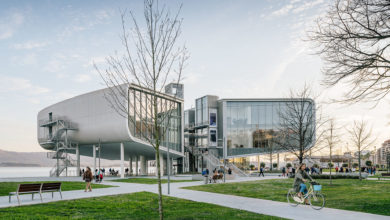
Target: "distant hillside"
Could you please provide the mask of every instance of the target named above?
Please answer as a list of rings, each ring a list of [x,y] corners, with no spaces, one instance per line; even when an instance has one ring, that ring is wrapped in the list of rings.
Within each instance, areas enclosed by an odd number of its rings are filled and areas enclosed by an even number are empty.
[[[24,167],[29,167],[33,166],[42,167],[50,167],[55,166],[56,160],[47,158],[47,152],[17,152],[0,150],[0,167],[13,167],[17,166]],[[120,161],[116,160],[107,160],[101,159],[101,167],[116,167],[120,166]],[[81,156],[80,161],[81,159],[81,167],[89,166],[93,166],[93,158],[89,157]],[[71,155],[74,160],[76,155]]]

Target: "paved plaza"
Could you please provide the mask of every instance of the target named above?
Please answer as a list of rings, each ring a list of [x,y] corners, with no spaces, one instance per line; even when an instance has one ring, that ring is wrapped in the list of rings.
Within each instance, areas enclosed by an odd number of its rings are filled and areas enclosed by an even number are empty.
[[[201,185],[203,181],[196,181],[194,182],[185,182],[171,183],[170,196],[200,202],[208,203],[238,209],[244,210],[256,213],[269,215],[292,219],[314,219],[319,220],[332,219],[354,220],[365,219],[385,219],[390,220],[389,216],[376,215],[372,214],[328,208],[324,208],[318,211],[313,209],[309,206],[290,207],[287,203],[266,200],[206,192],[181,189],[183,187]],[[82,190],[67,191],[63,192],[63,200],[69,200],[103,196],[132,193],[144,191],[157,193],[157,184],[141,184],[117,182],[109,181],[115,178],[106,178],[103,184],[116,186],[109,188],[94,189],[92,192],[85,192]],[[13,197],[11,203],[8,202],[8,196],[0,196],[0,208],[18,206],[16,197]],[[33,202],[30,195],[21,195],[22,205],[40,204],[42,202],[37,197]],[[229,180],[226,182],[236,182],[257,180],[264,179],[275,179],[280,177],[271,176],[263,178],[255,177],[241,178],[234,180]],[[54,199],[51,198],[51,193],[47,193],[43,195],[43,203],[53,202],[61,200],[59,194],[55,192]],[[60,178],[56,180],[64,181],[81,181],[81,178],[72,177],[68,178]],[[39,181],[55,180],[52,178],[34,178]],[[167,195],[167,184],[162,185],[164,195]],[[13,181],[21,179],[7,179],[7,181]],[[188,177],[182,177],[176,179],[188,179]]]

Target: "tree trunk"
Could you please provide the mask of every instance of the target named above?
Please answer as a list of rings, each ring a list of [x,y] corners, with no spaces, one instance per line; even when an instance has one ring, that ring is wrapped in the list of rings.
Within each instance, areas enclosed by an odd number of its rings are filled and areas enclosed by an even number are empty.
[[[156,155],[157,171],[158,185],[158,189],[159,197],[158,195],[159,212],[160,220],[163,220],[163,209],[162,194],[161,179],[160,162],[159,146],[156,146]]]
[[[330,185],[332,185],[332,166],[329,165],[330,173]],[[330,146],[330,164],[332,164],[332,146]]]
[[[273,152],[272,153],[272,148],[271,146],[270,155],[270,169],[272,172],[273,168],[273,161],[272,158],[273,160],[272,156]]]
[[[358,161],[359,175],[359,180],[361,181],[362,180],[361,171],[361,152],[359,148],[358,155]]]

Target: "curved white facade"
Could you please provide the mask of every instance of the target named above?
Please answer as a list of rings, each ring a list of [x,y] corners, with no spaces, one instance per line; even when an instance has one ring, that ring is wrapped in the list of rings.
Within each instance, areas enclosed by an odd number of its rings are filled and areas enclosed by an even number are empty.
[[[81,155],[92,156],[93,152],[92,145],[98,146],[100,142],[101,150],[101,157],[107,159],[120,159],[120,143],[124,143],[124,150],[125,158],[136,156],[144,156],[152,161],[155,157],[155,150],[151,145],[137,138],[132,137],[128,125],[128,119],[122,116],[112,108],[105,96],[105,92],[108,92],[108,88],[99,90],[84,94],[68,99],[45,108],[38,113],[38,141],[43,148],[50,150],[54,150],[55,146],[47,143],[49,133],[48,126],[41,126],[49,121],[59,118],[72,124],[75,129],[67,131],[67,136],[69,140],[78,144]],[[57,133],[64,138],[65,134],[58,132],[54,126],[49,136],[51,136]],[[183,157],[182,152],[172,151],[172,157]],[[166,147],[160,147],[163,154],[166,150]],[[124,86],[126,92],[129,88],[128,86]],[[127,99],[122,102],[126,103]]]

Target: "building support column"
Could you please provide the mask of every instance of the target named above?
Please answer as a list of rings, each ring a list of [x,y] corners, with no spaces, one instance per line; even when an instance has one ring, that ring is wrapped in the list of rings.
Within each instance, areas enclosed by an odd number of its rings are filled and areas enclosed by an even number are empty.
[[[94,162],[93,169],[92,173],[96,175],[95,171],[96,169],[96,145],[93,145],[93,158]]]
[[[146,160],[145,156],[142,156],[141,154],[140,159],[140,167],[141,171],[140,175],[147,175],[146,164]]]
[[[257,158],[258,166],[258,171],[260,174],[260,165],[261,165],[260,161],[260,157],[258,154]]]
[[[280,156],[278,152],[277,155],[277,168],[279,171],[280,167],[280,163],[279,165],[280,161]]]
[[[121,178],[124,178],[124,144],[122,143],[120,143],[120,157],[121,163],[120,161],[121,174]]]
[[[139,170],[138,165],[139,159],[137,154],[136,158],[136,162],[135,160],[136,164],[135,163],[136,172],[135,173],[137,177],[139,174]]]
[[[146,158],[145,163],[145,171],[146,169],[145,174],[146,175],[148,176],[149,174],[149,168],[148,170],[149,166],[149,163],[147,162],[149,162]]]
[[[166,165],[168,164],[167,161],[168,163],[167,158],[165,158],[162,160],[163,162],[162,166],[163,164],[162,169],[163,167],[163,174],[166,175],[167,175],[167,170],[168,166]]]
[[[132,158],[130,155],[129,160],[129,176],[131,176],[133,172],[132,169],[133,168],[132,163]]]
[[[77,145],[76,150],[76,157],[77,163],[76,161],[77,171],[76,169],[77,174],[75,175],[80,176],[80,156],[79,149],[79,145]]]

